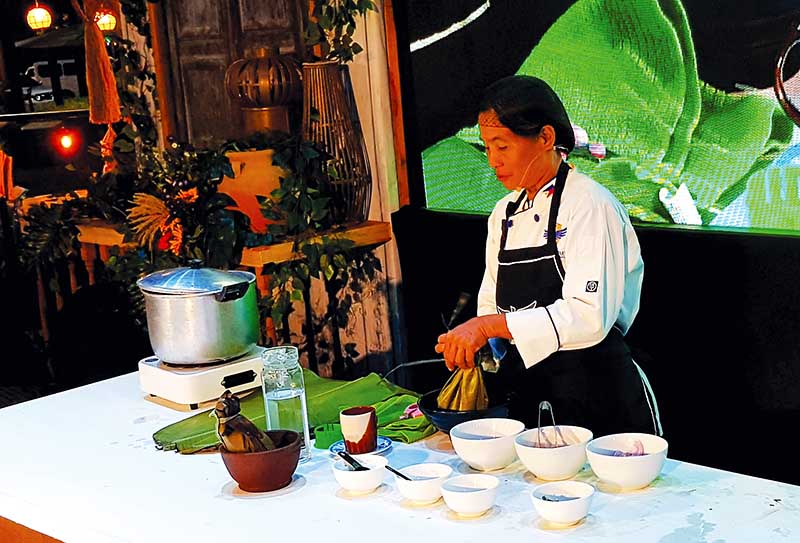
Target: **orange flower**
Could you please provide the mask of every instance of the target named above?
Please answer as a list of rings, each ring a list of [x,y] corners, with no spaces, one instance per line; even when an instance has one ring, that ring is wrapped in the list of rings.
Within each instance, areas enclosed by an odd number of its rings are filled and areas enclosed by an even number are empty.
[[[183,190],[178,193],[177,198],[183,202],[191,204],[195,202],[198,197],[198,193],[197,188],[193,188],[183,191]]]
[[[160,250],[168,250],[177,256],[179,256],[182,247],[183,229],[179,219],[174,219],[160,227],[161,235],[158,242],[157,247]]]
[[[165,251],[169,249],[169,240],[171,236],[171,233],[165,231],[159,238],[156,244],[156,248],[161,251]]]

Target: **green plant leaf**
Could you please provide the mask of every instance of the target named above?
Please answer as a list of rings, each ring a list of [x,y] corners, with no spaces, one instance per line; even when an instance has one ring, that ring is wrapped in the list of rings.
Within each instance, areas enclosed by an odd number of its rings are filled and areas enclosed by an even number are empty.
[[[127,153],[132,152],[136,149],[131,142],[122,139],[118,139],[114,144],[114,148],[118,149],[119,151]]]
[[[789,123],[774,101],[758,95],[735,96],[708,87],[698,79],[693,42],[684,10],[678,0],[578,0],[548,30],[519,69],[519,73],[538,76],[550,84],[563,101],[573,123],[586,130],[591,141],[604,143],[609,158],[599,161],[574,152],[569,161],[611,190],[634,218],[652,222],[672,221],[657,195],[662,186],[672,193],[684,182],[694,197],[706,223],[731,201],[731,195],[741,194],[750,178],[786,148],[790,140]],[[496,180],[481,149],[475,148],[477,130],[472,126],[422,152],[428,207],[469,211],[489,211],[506,192]],[[465,196],[463,179],[469,179],[472,193]],[[582,39],[575,41],[575,28],[582,28]]]

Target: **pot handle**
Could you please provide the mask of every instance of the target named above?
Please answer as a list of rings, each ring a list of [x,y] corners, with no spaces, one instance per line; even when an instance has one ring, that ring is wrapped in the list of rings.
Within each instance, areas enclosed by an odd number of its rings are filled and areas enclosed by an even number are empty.
[[[250,285],[251,284],[247,281],[242,282],[230,285],[224,286],[221,291],[215,294],[215,299],[219,302],[225,302],[235,300],[244,297],[247,292]]]

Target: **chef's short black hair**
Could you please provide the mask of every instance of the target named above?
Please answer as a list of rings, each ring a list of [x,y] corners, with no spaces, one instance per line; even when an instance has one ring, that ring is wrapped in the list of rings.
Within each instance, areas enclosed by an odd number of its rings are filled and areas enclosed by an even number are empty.
[[[479,103],[479,112],[493,110],[504,126],[516,134],[523,136],[534,136],[539,134],[543,126],[548,124],[554,127],[556,135],[556,146],[564,148],[567,152],[571,152],[575,145],[574,133],[567,113],[560,99],[552,88],[544,81],[533,76],[513,75],[496,81],[485,89]]]

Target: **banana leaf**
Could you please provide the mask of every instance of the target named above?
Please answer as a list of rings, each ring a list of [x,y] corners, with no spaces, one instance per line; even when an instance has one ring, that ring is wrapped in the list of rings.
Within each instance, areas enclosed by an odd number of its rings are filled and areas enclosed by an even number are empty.
[[[322,378],[310,371],[304,369],[304,376],[310,427],[338,422],[339,410],[355,405],[371,405],[399,395],[407,395],[417,398],[417,394],[382,379],[379,375],[372,373],[354,381],[342,381]],[[184,454],[190,454],[215,447],[218,443],[216,432],[216,419],[209,410],[202,412],[157,431],[153,436],[157,448],[165,450],[175,450]],[[264,403],[262,394],[258,390],[241,400],[241,413],[262,429],[266,428]],[[424,434],[427,429],[421,428],[420,435]]]
[[[518,70],[520,74],[534,75],[548,82],[562,99],[573,123],[585,129],[591,141],[605,144],[608,159],[599,160],[578,152],[569,157],[576,167],[610,189],[625,206],[632,217],[647,222],[672,222],[657,196],[663,186],[673,195],[682,184],[687,184],[705,225],[711,222],[718,213],[747,190],[750,182],[756,195],[747,201],[749,206],[759,205],[769,168],[791,142],[793,125],[774,99],[755,93],[734,95],[712,88],[699,80],[693,42],[685,12],[679,0],[579,0],[553,24]],[[479,212],[490,211],[496,199],[487,205],[487,197],[476,193],[495,178],[482,152],[465,152],[477,143],[475,127],[469,127],[423,151],[423,163],[429,207]],[[781,227],[769,213],[750,213],[751,227]],[[797,177],[793,170],[786,170],[790,183],[796,192]],[[784,207],[796,209],[792,202],[781,201]]]

